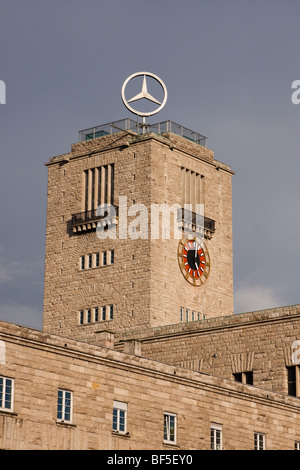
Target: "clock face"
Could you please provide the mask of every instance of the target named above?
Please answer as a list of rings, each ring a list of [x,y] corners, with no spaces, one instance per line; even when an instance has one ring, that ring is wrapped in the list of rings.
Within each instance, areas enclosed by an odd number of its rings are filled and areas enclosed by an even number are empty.
[[[210,259],[208,251],[206,246],[202,240],[201,241],[194,239],[188,239],[179,241],[178,252],[178,259],[180,268],[183,275],[188,282],[192,285],[197,287],[202,285],[207,279],[209,275],[210,269]]]

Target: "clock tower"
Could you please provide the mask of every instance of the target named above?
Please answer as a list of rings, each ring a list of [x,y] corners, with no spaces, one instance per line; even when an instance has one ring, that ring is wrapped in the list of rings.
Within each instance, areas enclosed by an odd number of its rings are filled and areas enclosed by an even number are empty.
[[[126,119],[84,130],[79,133],[79,142],[72,145],[69,153],[51,158],[46,165],[48,169],[48,186],[43,331],[91,342],[98,332],[110,330],[115,333],[233,314],[231,177],[233,173],[228,165],[215,160],[212,150],[208,149],[205,136],[170,121],[148,125],[143,117],[142,123]],[[136,99],[146,98],[155,102],[147,87],[146,73],[143,73],[142,93]],[[161,107],[162,101],[158,99],[157,104]]]

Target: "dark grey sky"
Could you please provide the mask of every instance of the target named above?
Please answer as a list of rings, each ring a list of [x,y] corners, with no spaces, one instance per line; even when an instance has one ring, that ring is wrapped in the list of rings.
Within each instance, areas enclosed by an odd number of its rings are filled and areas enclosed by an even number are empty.
[[[44,164],[51,156],[68,152],[80,129],[128,117],[135,118],[121,103],[120,91],[123,81],[132,73],[145,70],[160,76],[167,85],[169,97],[166,106],[151,122],[172,120],[208,136],[208,147],[215,151],[215,158],[230,165],[236,173],[233,180],[233,203],[235,312],[299,303],[299,203],[300,106],[291,103],[292,82],[300,78],[300,10],[298,0],[204,0],[153,0],[149,2],[141,0],[54,0],[47,2],[36,0],[0,0],[0,79],[5,81],[7,90],[6,105],[0,105],[0,202],[1,206],[0,257],[0,319],[37,328],[42,326],[43,271],[45,238],[47,174]]]

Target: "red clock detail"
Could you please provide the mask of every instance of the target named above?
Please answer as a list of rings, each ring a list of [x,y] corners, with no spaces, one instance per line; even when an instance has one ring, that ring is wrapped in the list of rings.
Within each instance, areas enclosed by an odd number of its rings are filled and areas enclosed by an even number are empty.
[[[179,242],[178,253],[178,259],[180,268],[183,275],[187,281],[191,284],[195,286],[199,286],[203,284],[207,279],[210,271],[210,260],[208,251],[203,241],[199,241],[195,239],[188,239],[186,240],[182,240]]]

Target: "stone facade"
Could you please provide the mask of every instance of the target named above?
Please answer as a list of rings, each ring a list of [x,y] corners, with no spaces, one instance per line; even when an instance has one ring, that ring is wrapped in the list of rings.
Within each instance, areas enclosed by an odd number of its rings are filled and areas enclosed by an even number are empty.
[[[110,349],[92,345],[1,322],[0,327],[0,345],[1,351],[0,376],[13,379],[13,405],[10,411],[0,410],[0,449],[52,449],[161,450],[167,453],[180,450],[210,450],[210,430],[213,422],[222,427],[222,448],[227,450],[254,449],[254,432],[265,434],[265,449],[292,450],[296,441],[300,439],[299,404],[297,398],[250,386]],[[72,392],[72,419],[70,423],[58,421],[58,389]],[[115,432],[112,427],[114,401],[125,403],[127,407],[127,427],[125,433]],[[176,437],[173,443],[164,442],[164,416],[166,412],[176,415]]]
[[[101,328],[121,331],[177,323],[180,317],[180,307],[210,317],[233,314],[232,247],[231,179],[233,173],[228,166],[215,160],[212,151],[171,133],[163,134],[128,135],[123,132],[72,145],[71,153],[51,158],[48,164],[48,190],[44,306],[44,331],[86,340]],[[208,279],[204,285],[196,288],[188,284],[180,271],[177,256],[179,239],[175,239],[172,231],[169,239],[153,238],[151,227],[151,204],[171,206],[184,203],[181,180],[181,167],[202,176],[205,181],[205,192],[202,196],[206,217],[215,221],[216,231],[205,241],[211,257],[211,271]],[[84,170],[114,164],[114,201],[120,208],[119,197],[127,196],[127,210],[134,204],[144,204],[149,214],[148,237],[133,240],[127,232],[127,239],[121,238],[102,240],[85,224],[75,234],[70,225],[72,214],[84,211]],[[79,266],[80,256],[114,249],[114,265],[82,271]],[[79,325],[79,311],[114,304],[114,316],[113,321],[91,322],[87,325]],[[123,224],[120,215],[117,221],[117,236]],[[136,217],[128,216],[128,227]]]
[[[228,166],[215,160],[212,151],[174,134],[119,132],[72,145],[70,153],[51,158],[48,164],[48,183],[43,332],[0,322],[0,449],[79,449],[184,451],[209,449],[213,447],[229,450],[254,449],[256,436],[265,449],[288,450],[300,447],[299,397],[300,393],[300,366],[293,360],[294,344],[300,337],[300,305],[233,315],[231,179],[233,173]],[[189,284],[180,271],[178,259],[178,240],[173,237],[151,237],[151,218],[146,221],[148,236],[130,237],[128,231],[132,222],[141,229],[133,210],[126,221],[120,210],[126,195],[126,212],[139,204],[151,214],[152,205],[204,204],[204,215],[216,225],[204,234],[211,261],[209,277],[200,288]],[[94,205],[104,197],[119,208],[115,216],[101,220],[95,218]],[[101,239],[96,229],[97,223],[105,225],[105,221],[125,236]]]
[[[297,348],[292,344],[300,338],[300,305],[292,306],[209,319],[200,321],[165,326],[122,334],[118,338],[114,348],[122,350],[127,342],[134,340],[140,342],[143,356],[170,364],[200,371],[207,374],[233,380],[235,374],[249,371],[253,372],[253,385],[286,394],[288,393],[288,385],[287,368],[294,366],[293,355]]]

